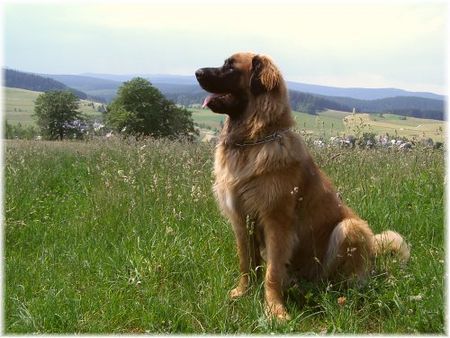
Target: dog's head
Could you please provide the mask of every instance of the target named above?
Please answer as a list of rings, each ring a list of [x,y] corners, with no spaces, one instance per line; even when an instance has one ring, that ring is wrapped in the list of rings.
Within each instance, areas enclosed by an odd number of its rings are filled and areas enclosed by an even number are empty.
[[[216,113],[228,114],[231,117],[236,117],[241,115],[246,109],[249,101],[262,95],[276,91],[283,81],[280,72],[269,57],[262,55],[258,55],[251,53],[237,53],[226,59],[223,66],[215,68],[202,68],[197,70],[195,74],[201,87],[212,94],[207,97],[202,106],[206,106]]]

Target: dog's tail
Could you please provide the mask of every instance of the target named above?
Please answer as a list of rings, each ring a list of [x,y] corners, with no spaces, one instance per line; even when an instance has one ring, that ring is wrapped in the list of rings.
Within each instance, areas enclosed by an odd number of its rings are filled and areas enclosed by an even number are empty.
[[[396,254],[401,262],[405,263],[409,260],[410,256],[410,249],[407,243],[399,233],[389,230],[388,230],[374,236],[373,245],[375,257],[387,253],[392,253]]]
[[[390,253],[395,253],[402,263],[406,263],[410,256],[410,249],[406,242],[401,235],[396,232],[388,230],[376,235],[373,234],[366,222],[360,219],[353,218],[349,218],[340,222],[334,229],[330,237],[327,250],[324,261],[325,274],[329,277],[337,273],[345,275],[355,274],[361,281],[366,278],[371,259],[379,255]]]
[[[324,261],[325,275],[330,278],[335,274],[341,274],[347,276],[354,274],[361,280],[365,280],[367,273],[367,267],[374,251],[373,246],[373,234],[366,222],[360,219],[354,218],[347,218],[340,222],[334,229],[330,237],[327,250]]]

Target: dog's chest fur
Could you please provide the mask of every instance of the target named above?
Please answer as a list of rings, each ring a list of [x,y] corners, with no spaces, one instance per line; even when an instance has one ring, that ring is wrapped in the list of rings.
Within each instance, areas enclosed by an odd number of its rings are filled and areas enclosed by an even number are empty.
[[[214,171],[215,177],[214,192],[221,208],[227,217],[246,217],[257,218],[260,213],[274,206],[280,199],[299,185],[298,160],[286,153],[286,148],[283,143],[289,140],[283,140],[283,142],[273,142],[260,147],[241,149],[233,149],[220,144],[216,149]]]
[[[227,154],[219,147],[216,151],[215,157],[214,172],[215,175],[214,192],[221,209],[227,217],[236,217],[239,213],[237,206],[238,198],[237,190],[239,190],[239,186],[242,184],[239,179],[239,173],[236,168],[235,168],[229,164],[233,162],[227,160],[229,154]]]

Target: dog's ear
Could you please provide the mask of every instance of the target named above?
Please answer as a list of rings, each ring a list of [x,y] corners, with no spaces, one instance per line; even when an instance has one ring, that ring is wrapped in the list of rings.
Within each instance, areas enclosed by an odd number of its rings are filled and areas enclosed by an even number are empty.
[[[255,55],[252,60],[252,68],[250,80],[250,89],[253,95],[258,95],[272,90],[281,82],[281,75],[279,71],[269,57],[260,55]]]

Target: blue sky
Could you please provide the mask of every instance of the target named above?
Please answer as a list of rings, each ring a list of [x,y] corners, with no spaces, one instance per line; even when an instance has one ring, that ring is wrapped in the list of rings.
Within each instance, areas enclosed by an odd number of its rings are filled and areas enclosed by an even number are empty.
[[[237,51],[252,51],[271,55],[281,69],[287,79],[300,82],[345,87],[391,87],[440,93],[446,93],[446,67],[448,7],[445,1],[346,2],[288,2],[281,4],[274,2],[237,1],[219,2],[181,2],[139,3],[93,1],[71,2],[29,2],[7,1],[3,6],[4,65],[14,69],[42,73],[78,74],[87,72],[98,73],[192,74],[198,67],[220,65],[226,57]]]

